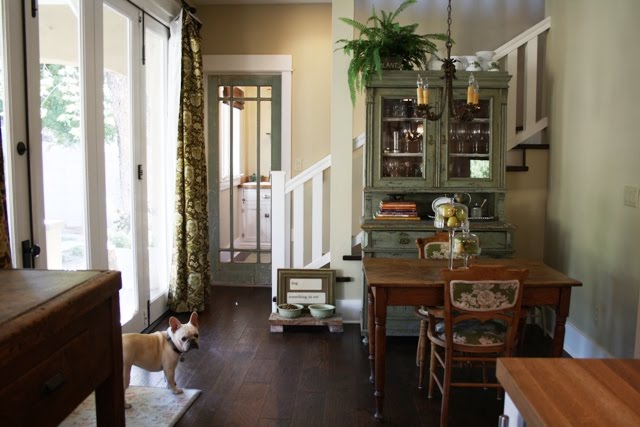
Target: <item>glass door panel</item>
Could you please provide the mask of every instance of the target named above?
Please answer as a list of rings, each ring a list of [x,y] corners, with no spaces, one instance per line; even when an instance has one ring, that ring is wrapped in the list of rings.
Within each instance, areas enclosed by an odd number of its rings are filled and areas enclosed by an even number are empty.
[[[459,178],[475,180],[491,180],[491,142],[492,136],[490,107],[492,102],[488,99],[479,100],[480,110],[472,121],[464,121],[450,120],[448,132],[449,133],[447,162],[448,178]],[[454,99],[454,105],[459,106],[467,101],[462,99]]]
[[[134,193],[132,172],[133,168],[133,157],[132,88],[131,55],[132,19],[105,5],[103,9],[104,31],[104,119],[106,195],[108,263],[109,269],[118,270],[122,275],[122,287],[120,294],[121,323],[125,323],[134,317],[141,310],[136,267],[134,230],[135,222],[133,197]]]
[[[85,211],[86,198],[85,189],[85,148],[81,136],[82,119],[81,114],[81,93],[79,61],[79,23],[75,12],[69,3],[43,4],[39,7],[40,101],[43,175],[47,262],[47,269],[87,269],[87,229]]]
[[[382,105],[381,157],[382,161],[380,168],[382,178],[424,178],[424,154],[423,150],[424,128],[424,123],[423,119],[415,117],[415,100],[411,98],[396,99],[392,98],[384,98]]]
[[[146,187],[147,252],[145,281],[149,286],[150,310],[150,319],[154,319],[163,314],[166,309],[171,263],[171,247],[173,232],[174,205],[168,201],[169,192],[175,188],[175,175],[168,172],[170,162],[175,163],[175,151],[169,151],[163,117],[167,117],[167,67],[168,33],[167,29],[151,20],[146,20],[145,37],[145,90],[146,170],[144,174]]]

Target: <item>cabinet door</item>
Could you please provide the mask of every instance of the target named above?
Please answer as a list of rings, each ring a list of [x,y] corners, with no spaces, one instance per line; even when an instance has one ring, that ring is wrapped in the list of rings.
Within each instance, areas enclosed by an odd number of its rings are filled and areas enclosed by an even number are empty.
[[[423,187],[433,185],[435,150],[435,124],[415,116],[415,93],[405,89],[383,89],[375,90],[373,110],[372,137],[369,141],[372,148],[372,160],[373,166],[371,180],[374,186],[391,187]]]
[[[263,193],[261,194],[260,209],[260,239],[262,247],[270,247],[271,237],[271,190],[263,190]]]
[[[242,191],[243,195],[241,201],[242,205],[241,210],[242,214],[241,235],[242,240],[246,242],[255,243],[257,240],[257,229],[256,214],[257,206],[256,193],[255,189],[243,189]]]
[[[502,94],[502,90],[481,89],[479,102],[480,110],[472,121],[459,121],[452,118],[447,119],[447,125],[443,127],[442,144],[440,154],[441,158],[439,178],[441,187],[503,187],[504,173],[502,166],[504,132],[501,125]],[[466,102],[466,91],[454,91],[454,105],[459,105]]]

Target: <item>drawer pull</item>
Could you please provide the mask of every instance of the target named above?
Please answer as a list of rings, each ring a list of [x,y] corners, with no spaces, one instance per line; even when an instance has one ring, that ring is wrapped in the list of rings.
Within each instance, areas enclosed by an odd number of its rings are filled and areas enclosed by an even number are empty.
[[[399,243],[405,245],[410,243],[410,239],[405,237],[399,239]]]
[[[51,394],[63,386],[66,381],[62,373],[58,373],[45,382],[43,389],[43,394]]]

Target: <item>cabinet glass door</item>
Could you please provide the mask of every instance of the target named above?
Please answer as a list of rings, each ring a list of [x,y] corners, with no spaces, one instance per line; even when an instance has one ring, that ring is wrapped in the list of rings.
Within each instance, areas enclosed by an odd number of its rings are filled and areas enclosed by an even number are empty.
[[[425,162],[425,121],[415,115],[415,99],[411,98],[389,97],[383,97],[381,101],[380,122],[380,131],[377,148],[380,152],[378,169],[376,178],[380,184],[388,186],[411,186],[420,185],[417,180],[423,181],[426,177]]]
[[[450,118],[447,124],[447,149],[442,153],[443,157],[441,176],[445,179],[440,183],[444,186],[457,186],[466,185],[481,187],[494,185],[495,175],[493,168],[493,159],[495,147],[493,143],[494,137],[492,106],[492,98],[479,100],[480,109],[472,121],[461,121]],[[466,99],[456,97],[453,104],[457,106],[466,103]]]

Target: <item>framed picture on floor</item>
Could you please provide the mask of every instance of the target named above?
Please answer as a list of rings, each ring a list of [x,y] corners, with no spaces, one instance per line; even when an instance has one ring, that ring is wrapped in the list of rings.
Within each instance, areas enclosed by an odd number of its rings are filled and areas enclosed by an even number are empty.
[[[306,306],[310,304],[335,304],[334,295],[334,290],[336,275],[335,270],[327,269],[278,269],[278,287],[277,304],[290,303],[302,304]]]

